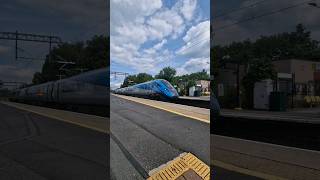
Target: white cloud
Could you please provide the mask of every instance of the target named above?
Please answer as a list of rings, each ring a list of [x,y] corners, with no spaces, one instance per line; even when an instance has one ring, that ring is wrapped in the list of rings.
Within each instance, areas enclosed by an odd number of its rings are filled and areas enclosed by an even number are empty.
[[[34,72],[34,70],[33,69],[22,67],[20,67],[12,65],[0,65],[0,74],[1,80],[5,81],[26,82],[30,83],[33,76]]]
[[[196,72],[201,72],[199,71],[206,70],[209,74],[210,70],[210,64],[209,57],[203,57],[201,58],[195,58],[191,59],[184,63],[181,67],[177,68],[177,74],[180,75],[188,74]]]
[[[107,1],[103,0],[76,0],[78,1],[58,0],[17,0],[17,2],[21,3],[30,8],[37,8],[41,7],[42,10],[52,15],[63,15],[68,19],[74,21],[78,23],[85,24],[90,26],[94,23],[100,22],[103,20],[105,21],[100,25],[106,27],[105,22],[107,18],[108,14],[106,10],[107,8]]]
[[[170,35],[174,38],[175,38],[183,32],[184,28],[184,21],[180,14],[173,8],[171,9],[165,9],[154,14],[147,22],[149,26],[150,36],[151,39],[156,38],[161,39],[166,36]]]
[[[186,45],[185,45],[175,52],[179,55],[190,57],[209,57],[210,53],[210,21],[203,21],[205,22],[201,22],[195,26],[192,26],[187,32],[183,39],[186,43]]]
[[[214,45],[225,45],[230,43],[234,41],[242,41],[248,39],[254,40],[262,35],[266,36],[278,33],[286,32],[290,32],[295,30],[295,26],[299,23],[303,23],[307,28],[307,29],[312,31],[311,37],[320,39],[320,32],[317,27],[319,23],[320,17],[319,9],[308,5],[307,4],[286,10],[281,13],[278,13],[242,23],[237,24],[232,26],[228,26],[240,20],[246,19],[251,17],[255,17],[265,13],[273,11],[299,3],[299,0],[283,0],[279,1],[275,0],[271,0],[265,2],[262,4],[240,11],[229,14],[224,17],[214,19],[213,28],[211,28],[215,31]],[[221,6],[227,7],[230,5],[226,3],[222,3],[217,6],[212,6],[215,12],[222,8]],[[252,2],[246,1],[242,3],[240,3],[233,8],[237,9],[236,8],[248,5],[248,3],[252,4]],[[219,28],[223,26],[227,26],[229,27],[219,30],[214,30]]]
[[[180,11],[187,20],[191,20],[193,17],[194,16],[197,4],[197,1],[195,0],[187,0],[183,1],[183,4],[180,10]]]
[[[153,73],[158,70],[159,64],[170,60],[173,56],[173,52],[165,48],[165,45],[169,40],[174,39],[180,36],[185,32],[186,26],[185,24],[191,20],[196,10],[196,0],[180,0],[171,8],[163,7],[162,0],[112,0],[110,4],[111,8],[110,47],[111,60],[120,65],[130,66],[134,69],[141,72]],[[147,48],[143,46],[146,42],[152,42],[150,41],[157,43],[152,46]],[[189,11],[192,15],[186,15]]]
[[[167,41],[165,38],[164,40],[163,40],[159,43],[153,46],[154,49],[158,50],[162,48],[165,43],[166,45]]]

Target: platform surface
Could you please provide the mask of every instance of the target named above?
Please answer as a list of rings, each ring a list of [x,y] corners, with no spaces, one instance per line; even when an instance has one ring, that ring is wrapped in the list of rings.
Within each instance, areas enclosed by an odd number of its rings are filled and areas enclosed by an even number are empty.
[[[2,102],[0,106],[0,179],[9,180],[14,180],[29,179],[36,180],[59,179],[76,179],[81,180],[94,179],[107,179],[109,176],[109,165],[108,160],[109,148],[108,141],[109,137],[105,130],[107,129],[108,118],[101,119],[97,117],[89,115],[41,107],[15,103]]]
[[[209,109],[196,107],[178,104],[171,103],[169,102],[165,102],[147,99],[121,95],[113,94],[113,96],[118,97],[135,102],[149,106],[166,111],[168,112],[177,114],[183,116],[193,119],[201,121],[206,123],[210,123],[210,111]]]
[[[216,135],[211,135],[211,151],[212,155],[211,160],[211,164],[231,170],[265,179],[296,179],[300,180],[307,179],[313,179],[315,180],[320,179],[320,151],[315,151],[302,149],[283,146],[240,139]]]
[[[320,111],[314,109],[313,111],[310,109],[301,109],[292,111],[280,112],[268,111],[248,110],[240,110],[226,109],[222,109],[221,112],[221,116],[228,117],[243,118],[259,120],[264,120],[285,121],[292,122],[309,123],[313,123],[320,124]]]
[[[187,96],[179,96],[179,98],[184,99],[197,100],[210,101],[210,96],[201,96],[197,97]]]

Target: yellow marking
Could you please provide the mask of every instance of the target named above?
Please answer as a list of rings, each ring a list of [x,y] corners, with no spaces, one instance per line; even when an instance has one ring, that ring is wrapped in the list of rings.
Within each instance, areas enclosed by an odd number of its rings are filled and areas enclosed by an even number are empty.
[[[167,108],[162,107],[148,103],[140,101],[135,99],[129,98],[125,96],[121,96],[116,94],[112,94],[114,95],[121,98],[132,101],[138,103],[153,107],[159,109],[172,113],[182,116],[193,119],[207,123],[211,124],[210,123],[209,116],[208,119],[201,118],[189,115],[184,114],[173,110],[171,110]]]
[[[226,163],[216,160],[212,160],[211,163],[214,167],[215,166],[232,171],[247,175],[260,178],[262,179],[277,180],[288,180],[285,178],[279,177],[277,176],[264,173],[251,170],[239,167]],[[214,178],[214,173],[213,176]]]
[[[109,134],[109,131],[107,127],[107,123],[109,123],[104,120],[100,120],[100,122],[98,123],[93,123],[78,119],[70,119],[64,118],[54,115],[47,113],[36,111],[29,108],[23,107],[22,108],[21,103],[19,107],[18,103],[6,102],[0,102],[3,104],[19,109],[26,111],[27,111],[43,116],[58,120],[72,124],[73,124],[90,129],[100,132]],[[91,115],[84,114],[86,115],[84,116],[91,117],[97,119],[103,119],[105,118],[97,116]],[[58,112],[63,110],[50,109],[50,110]],[[22,104],[25,106],[27,106],[34,107],[34,106]],[[75,114],[79,114],[81,113],[77,113],[71,112]],[[104,123],[105,128],[102,128],[103,126]],[[37,107],[40,108],[44,108],[42,107]],[[45,108],[48,109],[50,108]]]
[[[199,176],[203,179],[205,180],[209,180],[210,178],[210,167],[196,157],[192,154],[188,153],[175,159],[167,164],[167,165],[151,175],[147,180],[174,180],[178,178],[182,175],[187,171],[192,170]]]

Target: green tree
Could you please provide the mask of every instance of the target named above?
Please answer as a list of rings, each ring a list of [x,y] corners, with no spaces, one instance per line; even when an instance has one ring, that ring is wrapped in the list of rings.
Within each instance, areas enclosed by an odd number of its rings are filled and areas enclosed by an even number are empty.
[[[33,77],[32,82],[34,84],[40,84],[45,82],[45,80],[43,78],[42,74],[40,72],[36,72]]]
[[[196,84],[196,81],[201,80],[210,80],[210,77],[207,71],[203,70],[202,71],[189,74],[187,74],[180,76],[175,76],[173,80],[172,84],[177,86],[181,91],[180,95],[187,95],[188,93],[188,89]]]
[[[136,82],[139,83],[141,83],[149,81],[154,79],[152,76],[152,75],[145,73],[140,73],[138,74],[137,74],[136,78]]]
[[[242,88],[245,92],[244,94],[248,107],[251,107],[252,103],[252,94],[254,83],[263,79],[273,78],[272,61],[276,61],[286,59],[299,59],[319,61],[320,53],[320,49],[319,42],[311,38],[311,34],[302,24],[298,24],[294,31],[275,34],[268,36],[262,36],[255,40],[256,41],[248,40],[238,42],[234,42],[228,45],[222,46],[214,46],[211,50],[211,67],[215,76],[219,76],[219,68],[225,68],[228,63],[244,65],[246,74],[242,80]]]
[[[128,87],[129,86],[134,85],[134,82],[136,82],[136,75],[131,75],[127,76],[124,80],[125,81],[121,84],[120,88]]]
[[[56,80],[60,77],[56,76],[61,73],[67,77],[75,75],[81,73],[80,69],[87,71],[108,66],[109,64],[109,37],[99,36],[94,36],[92,39],[85,42],[67,43],[60,44],[52,49],[51,53],[46,56],[46,59],[41,71],[34,74],[33,83],[36,84],[54,80]],[[75,65],[69,66],[66,71],[60,71],[61,64],[58,63],[58,61],[68,61],[75,62]]]
[[[130,86],[136,84],[137,84],[149,81],[155,79],[152,77],[153,76],[146,73],[140,73],[136,75],[130,75],[125,78],[123,84],[122,83],[121,88]]]
[[[171,83],[173,83],[173,80],[176,74],[176,70],[174,68],[170,67],[166,67],[164,68],[160,71],[158,75],[155,76],[156,79],[164,79],[170,82]]]
[[[91,40],[87,41],[85,49],[85,55],[81,65],[89,69],[95,69],[103,67],[107,67],[110,63],[109,52],[109,38],[102,36],[94,36]]]

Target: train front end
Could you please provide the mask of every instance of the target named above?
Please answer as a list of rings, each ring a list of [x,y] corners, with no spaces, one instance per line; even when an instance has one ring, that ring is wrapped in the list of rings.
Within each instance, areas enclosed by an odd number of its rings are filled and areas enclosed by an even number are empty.
[[[162,95],[163,96],[169,100],[177,99],[179,96],[179,95],[175,88],[167,81],[163,79],[159,79],[155,81]]]

